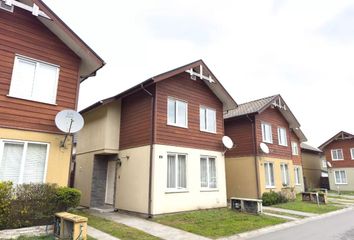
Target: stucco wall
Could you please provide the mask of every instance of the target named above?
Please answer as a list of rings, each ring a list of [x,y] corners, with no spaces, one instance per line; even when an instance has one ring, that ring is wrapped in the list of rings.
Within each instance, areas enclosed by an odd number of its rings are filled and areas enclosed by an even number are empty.
[[[66,148],[60,148],[60,142],[64,139],[64,135],[44,133],[29,131],[16,130],[10,129],[0,128],[0,138],[3,139],[16,140],[49,143],[49,153],[47,166],[46,181],[48,183],[55,183],[61,186],[67,186],[68,182],[70,162],[71,157],[72,141],[71,137],[68,137],[66,144]]]
[[[117,170],[117,176],[115,202],[115,207],[123,210],[148,214],[148,195],[149,179],[150,145],[141,147],[133,148],[120,151],[119,156],[121,160],[121,166]]]
[[[330,189],[335,191],[339,189],[339,190],[346,191],[354,191],[354,168],[330,168],[329,171],[329,177]],[[335,184],[335,180],[334,171],[337,170],[346,170],[347,184]]]
[[[303,172],[304,176],[306,180],[306,184],[308,189],[315,188],[320,188],[321,168],[321,162],[320,155],[317,153],[313,153],[302,151]]]
[[[254,157],[241,157],[237,158],[225,158],[226,179],[227,193],[227,198],[234,197],[253,198],[257,198],[257,189],[256,170],[255,161]]]
[[[75,178],[74,187],[80,190],[82,193],[80,204],[80,205],[88,207],[90,206],[91,198],[92,177],[94,158],[95,153],[88,153],[84,154],[81,154],[76,156],[76,163]]]
[[[226,192],[225,169],[224,157],[221,152],[195,149],[162,145],[154,145],[153,186],[153,200],[152,213],[156,214],[203,209],[220,207],[224,207],[227,205],[226,200]],[[167,192],[167,155],[169,152],[176,153],[182,153],[187,154],[186,166],[187,168],[187,191],[174,193]],[[203,155],[212,156],[216,157],[217,185],[217,189],[212,191],[203,191],[200,186],[200,156]]]

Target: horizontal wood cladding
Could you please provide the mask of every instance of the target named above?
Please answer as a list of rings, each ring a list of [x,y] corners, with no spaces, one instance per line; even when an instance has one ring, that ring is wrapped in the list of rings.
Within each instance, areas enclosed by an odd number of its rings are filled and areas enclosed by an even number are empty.
[[[80,60],[64,43],[51,32],[35,17],[29,12],[15,7],[14,13],[4,11],[0,11],[0,127],[23,129],[39,131],[61,133],[56,127],[54,121],[55,116],[60,110],[68,108],[75,109],[78,90],[78,75]],[[32,58],[60,66],[60,71],[57,92],[56,105],[51,105],[33,101],[8,97],[11,82],[14,60],[16,54]]]
[[[352,160],[350,150],[352,148],[354,148],[354,139],[349,139],[345,140],[339,139],[340,140],[335,140],[329,144],[325,147],[324,152],[327,161],[328,161],[333,165],[331,166],[335,168],[348,167],[354,167],[354,160]],[[343,153],[343,156],[344,160],[333,161],[332,159],[331,152],[332,149],[342,149]]]
[[[210,150],[219,151],[223,151],[221,140],[224,134],[223,111],[223,105],[215,95],[208,87],[205,83],[198,79],[195,81],[190,79],[190,75],[186,73],[182,73],[160,82],[156,83],[156,130],[155,141],[157,144],[161,144]],[[168,97],[172,97],[186,101],[188,104],[188,128],[175,127],[167,124],[167,101]],[[201,105],[212,108],[216,110],[216,134],[200,131],[200,120],[199,109]]]
[[[152,97],[146,92],[141,90],[129,96],[122,99],[121,114],[120,141],[119,145],[120,143],[119,150],[135,147],[147,145],[151,144],[152,122]],[[150,93],[154,94],[155,90],[154,86],[147,89]]]
[[[256,140],[253,135],[253,127],[254,115],[249,118],[245,117],[230,119],[225,120],[225,135],[230,137],[236,145],[236,147],[230,150],[226,151],[225,156],[228,157],[238,157],[254,155],[254,145]]]

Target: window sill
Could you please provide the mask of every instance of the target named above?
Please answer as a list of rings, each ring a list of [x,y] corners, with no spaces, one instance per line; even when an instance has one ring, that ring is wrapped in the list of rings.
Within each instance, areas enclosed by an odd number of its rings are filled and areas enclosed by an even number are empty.
[[[184,126],[175,124],[167,123],[167,126],[169,126],[181,128],[188,129],[188,126]]]
[[[187,193],[190,191],[187,189],[168,189],[170,190],[165,190],[165,194],[169,194],[180,193]]]
[[[348,183],[335,183],[335,185],[348,185]]]
[[[332,159],[332,161],[344,161],[344,159]]]
[[[288,147],[288,145],[278,144],[280,146],[284,147]]]
[[[213,188],[209,188],[205,189],[201,189],[200,192],[219,192],[219,189],[218,188],[212,189]]]
[[[264,188],[269,189],[275,189],[277,187],[273,186],[267,186]]]
[[[273,144],[273,142],[264,141],[264,140],[261,142],[269,144]]]
[[[217,132],[215,131],[209,131],[200,129],[200,132],[213,134],[217,134]]]
[[[7,95],[7,97],[17,99],[28,101],[37,103],[49,105],[53,106],[57,106],[57,105],[56,103],[52,103],[44,102],[32,99],[23,98],[9,95]]]
[[[295,184],[295,186],[301,186],[301,184]]]

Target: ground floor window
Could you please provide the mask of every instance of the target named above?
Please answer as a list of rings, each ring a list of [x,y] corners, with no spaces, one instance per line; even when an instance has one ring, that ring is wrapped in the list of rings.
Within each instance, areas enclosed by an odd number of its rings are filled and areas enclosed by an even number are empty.
[[[217,188],[217,184],[216,167],[216,159],[215,157],[205,156],[201,156],[200,161],[201,182],[201,187],[204,188]]]
[[[170,189],[179,189],[177,190],[185,189],[187,180],[186,173],[186,160],[187,154],[169,153],[167,157],[167,188]]]
[[[289,185],[289,179],[288,164],[281,163],[283,164],[279,165],[281,166],[282,182],[282,184],[284,187]]]
[[[347,179],[345,170],[337,170],[339,171],[334,171],[335,179],[335,184],[347,184]]]
[[[20,141],[4,140],[0,140],[0,181],[11,181],[15,184],[30,183],[41,183],[45,182],[45,174],[48,155],[49,145],[47,144],[30,142]]]
[[[295,175],[295,185],[301,185],[301,180],[300,182],[301,177],[299,176],[301,176],[300,172],[300,168],[299,167],[295,167],[294,169]]]
[[[267,162],[268,163],[264,163],[265,175],[266,186],[267,188],[271,188],[275,187],[274,176],[274,170],[273,163]]]

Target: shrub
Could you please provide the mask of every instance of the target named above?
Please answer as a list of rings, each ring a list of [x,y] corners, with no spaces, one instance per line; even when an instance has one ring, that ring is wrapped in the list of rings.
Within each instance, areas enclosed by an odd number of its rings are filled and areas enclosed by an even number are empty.
[[[283,187],[280,193],[282,199],[286,201],[284,202],[291,201],[295,201],[296,199],[296,191],[294,187],[285,187],[284,189]]]
[[[262,204],[265,206],[276,205],[274,204],[284,203],[288,201],[288,199],[279,192],[269,191],[271,192],[267,192],[263,193],[262,198]]]
[[[81,193],[79,190],[71,188],[65,187],[61,187],[56,190],[56,201],[58,206],[62,211],[66,211],[70,208],[74,208],[78,206],[80,202],[81,194]]]
[[[12,183],[10,182],[0,182],[0,230],[2,226],[7,225],[9,215],[11,210],[12,190]]]

